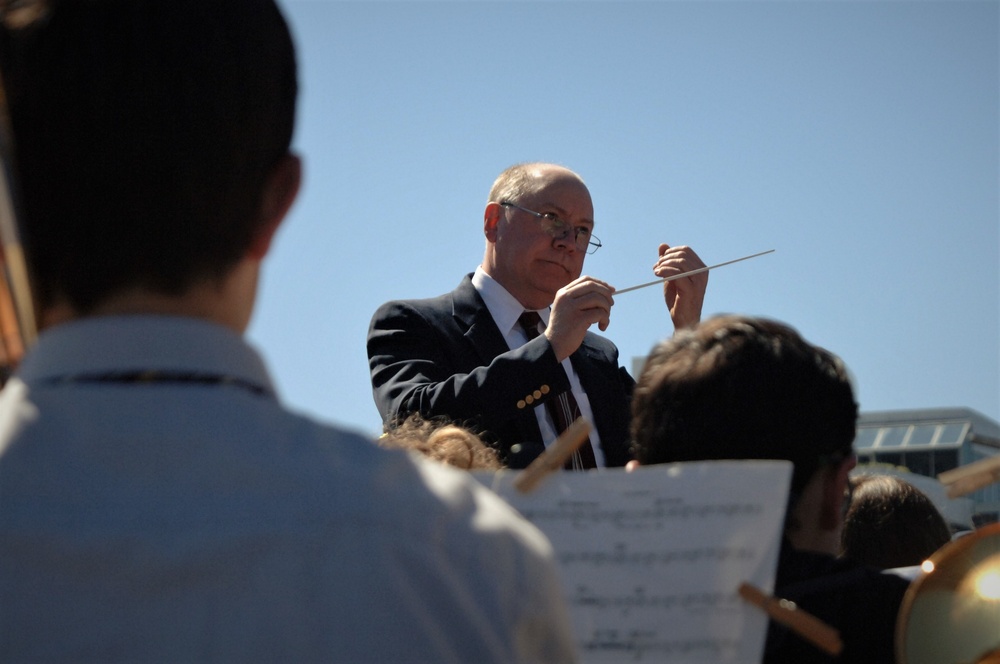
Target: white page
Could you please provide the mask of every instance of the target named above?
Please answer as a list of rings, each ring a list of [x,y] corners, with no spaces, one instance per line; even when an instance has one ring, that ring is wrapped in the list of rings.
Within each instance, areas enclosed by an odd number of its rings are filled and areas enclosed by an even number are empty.
[[[625,662],[760,662],[767,623],[766,614],[738,598],[737,587],[745,581],[772,593],[792,465],[783,461],[713,461],[643,467],[629,474],[620,468],[585,472],[556,472],[531,494],[520,494],[512,486],[517,470],[476,476],[494,489],[548,536],[555,549],[582,663]]]

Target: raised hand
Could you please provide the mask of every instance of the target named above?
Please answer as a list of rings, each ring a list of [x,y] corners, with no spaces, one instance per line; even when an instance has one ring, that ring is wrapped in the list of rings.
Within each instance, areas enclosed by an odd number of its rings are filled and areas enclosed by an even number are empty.
[[[664,283],[664,298],[673,323],[676,330],[695,326],[700,320],[708,279],[708,270],[695,275],[674,280]],[[659,245],[658,252],[659,256],[653,267],[654,274],[660,278],[664,278],[705,267],[705,264],[691,248],[683,245],[674,247],[664,243]]]
[[[561,361],[572,354],[580,346],[589,327],[596,323],[601,331],[607,330],[610,320],[610,310],[614,303],[613,298],[614,288],[604,282],[588,276],[582,276],[568,284],[557,292],[551,310],[549,322],[545,334],[553,348],[557,357]]]

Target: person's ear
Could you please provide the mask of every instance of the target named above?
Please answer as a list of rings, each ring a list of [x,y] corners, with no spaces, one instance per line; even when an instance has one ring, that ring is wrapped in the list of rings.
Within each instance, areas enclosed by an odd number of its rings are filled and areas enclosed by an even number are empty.
[[[484,234],[489,242],[495,242],[497,235],[497,229],[501,216],[502,207],[499,203],[493,202],[489,202],[484,211]]]
[[[834,530],[842,524],[845,513],[849,494],[847,490],[849,481],[849,473],[857,464],[856,456],[852,455],[837,465],[826,469],[826,476],[823,491],[823,497],[822,510],[820,516],[820,526],[825,530]]]
[[[301,159],[297,156],[289,153],[281,158],[268,177],[264,185],[259,213],[260,223],[258,231],[248,251],[248,256],[256,260],[262,260],[267,253],[278,227],[287,214],[297,195],[300,188],[302,172]]]

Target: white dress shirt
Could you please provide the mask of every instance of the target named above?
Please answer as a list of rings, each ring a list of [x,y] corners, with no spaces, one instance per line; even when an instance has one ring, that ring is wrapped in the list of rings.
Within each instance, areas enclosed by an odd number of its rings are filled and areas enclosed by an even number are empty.
[[[404,452],[382,450],[364,438],[299,416],[281,406],[260,357],[232,330],[195,319],[125,315],[67,323],[45,332],[0,395],[0,661],[51,660],[68,661],[529,662],[574,660],[572,637],[549,543],[539,531],[464,473]]]
[[[494,321],[503,335],[510,349],[516,349],[528,342],[528,337],[517,320],[526,309],[506,289],[483,270],[480,265],[472,276],[472,284],[483,299]],[[593,412],[588,398],[572,365],[570,358],[566,358],[560,362],[569,379],[572,392],[579,406],[581,414],[591,425],[590,438],[598,468],[605,467],[606,463],[600,445],[600,438],[594,423]],[[533,408],[541,431],[543,443],[547,446],[553,442],[557,436],[555,424],[545,405],[541,404]],[[547,327],[550,314],[550,307],[536,311]]]

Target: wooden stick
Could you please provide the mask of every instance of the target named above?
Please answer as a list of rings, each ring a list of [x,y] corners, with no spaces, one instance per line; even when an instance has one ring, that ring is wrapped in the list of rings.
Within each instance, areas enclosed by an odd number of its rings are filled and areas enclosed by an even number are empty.
[[[835,656],[839,655],[844,646],[838,631],[796,606],[794,602],[772,597],[749,583],[742,583],[738,590],[740,597],[761,609],[772,619],[787,627],[825,652]]]
[[[751,255],[710,266],[696,269],[681,273],[668,277],[626,288],[615,290],[614,295],[617,296],[621,294],[655,285],[690,276],[723,266],[746,260],[774,252],[776,250],[772,249]]]
[[[16,364],[25,349],[33,344],[37,335],[37,327],[28,270],[20,238],[18,210],[15,209],[14,154],[13,135],[10,123],[5,90],[0,81],[0,257],[0,278],[5,282],[4,287],[10,298],[11,309],[17,320],[11,322],[5,318],[5,333],[13,330],[18,336],[17,340],[5,338],[8,361]],[[27,20],[34,20],[29,6],[29,13],[21,15]],[[28,3],[35,4],[37,9],[43,9],[47,3]]]
[[[560,470],[568,459],[582,444],[588,438],[591,426],[585,418],[581,417],[576,420],[524,470],[520,472],[512,484],[520,493],[527,493],[533,491],[543,479],[553,472]]]
[[[938,475],[939,481],[947,487],[947,497],[952,498],[960,497],[989,485],[1000,480],[1000,456],[996,456],[965,465],[958,468],[943,472]]]

